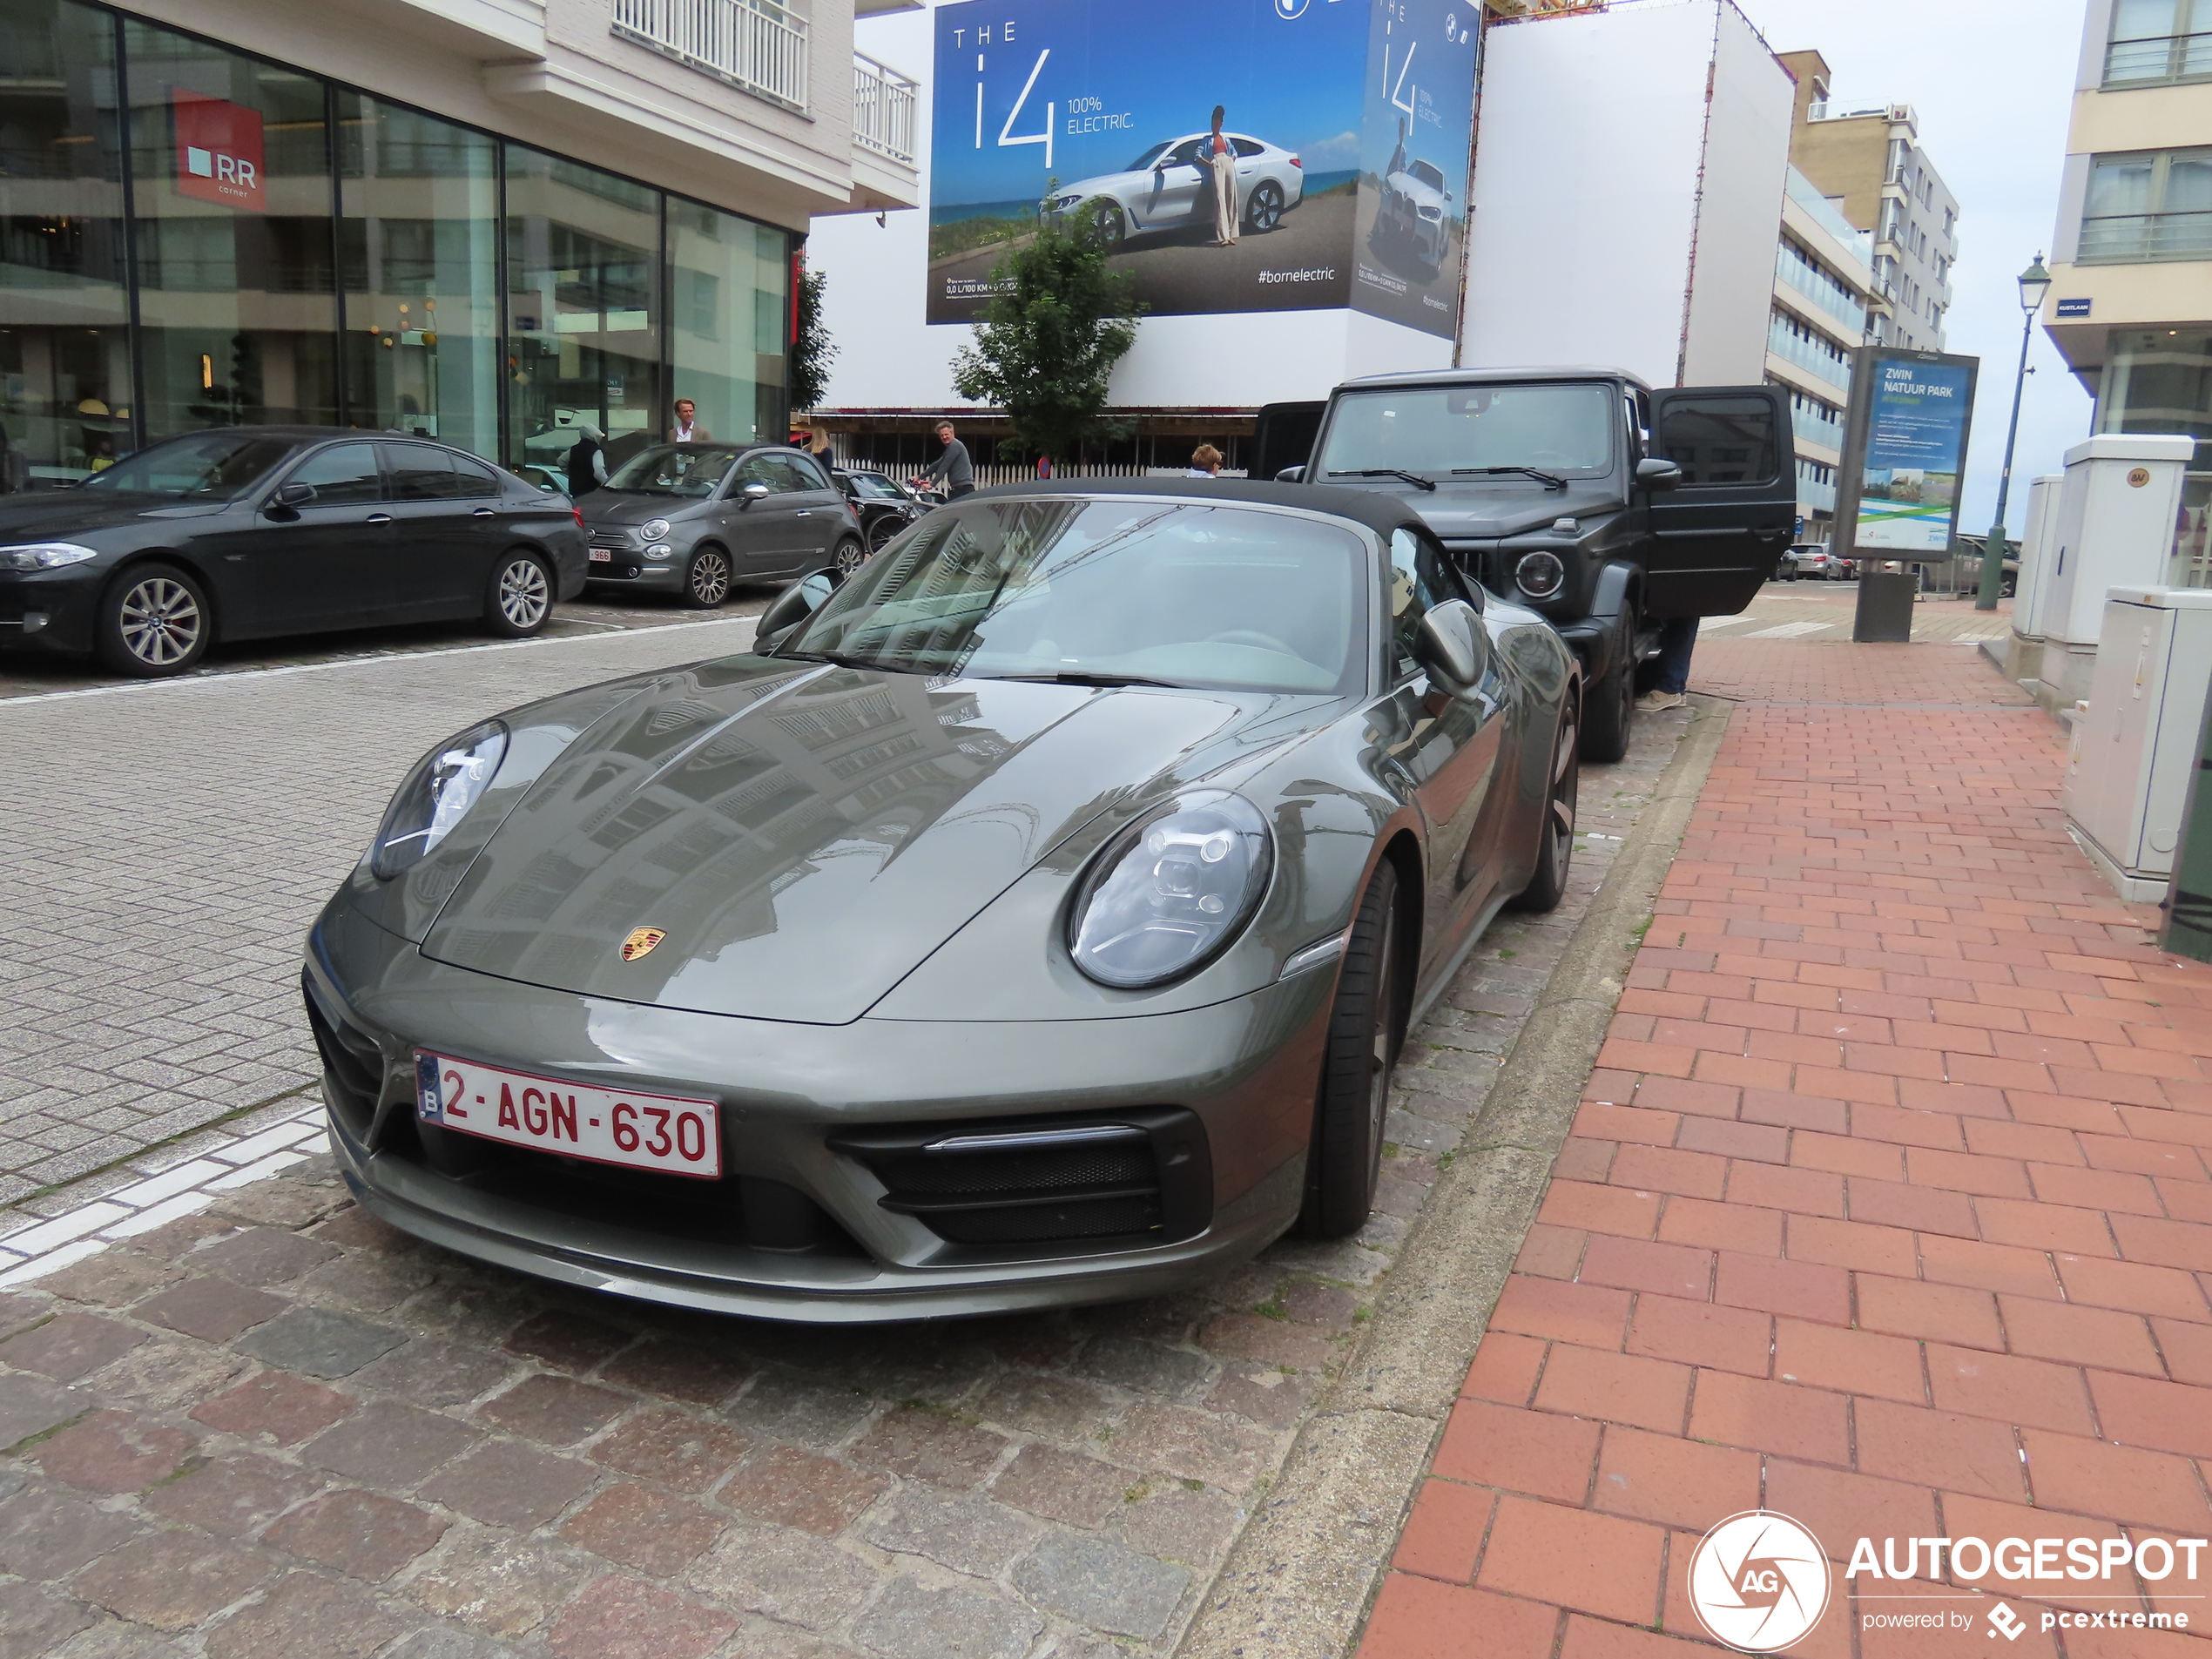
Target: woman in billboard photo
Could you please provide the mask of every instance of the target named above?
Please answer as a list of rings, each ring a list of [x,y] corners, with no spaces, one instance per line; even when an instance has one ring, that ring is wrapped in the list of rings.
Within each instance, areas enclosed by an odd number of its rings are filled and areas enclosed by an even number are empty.
[[[1237,152],[1223,130],[1226,108],[1217,104],[1212,111],[1211,132],[1204,152],[1211,160],[1216,219],[1216,246],[1233,246],[1238,241],[1240,211],[1237,185]]]

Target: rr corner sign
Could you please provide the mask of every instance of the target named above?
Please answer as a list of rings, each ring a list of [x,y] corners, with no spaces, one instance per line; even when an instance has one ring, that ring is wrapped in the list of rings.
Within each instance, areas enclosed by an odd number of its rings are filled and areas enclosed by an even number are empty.
[[[263,124],[260,111],[184,89],[176,89],[172,95],[175,141],[177,187],[181,195],[253,212],[266,212]]]

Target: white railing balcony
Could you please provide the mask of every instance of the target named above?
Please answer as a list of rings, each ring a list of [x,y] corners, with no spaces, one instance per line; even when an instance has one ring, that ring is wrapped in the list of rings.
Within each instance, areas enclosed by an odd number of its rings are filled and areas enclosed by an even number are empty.
[[[614,0],[613,32],[754,95],[800,112],[806,109],[809,65],[808,38],[805,20],[772,0]]]
[[[909,167],[915,163],[918,84],[914,79],[858,52],[854,56],[853,131],[856,143]]]

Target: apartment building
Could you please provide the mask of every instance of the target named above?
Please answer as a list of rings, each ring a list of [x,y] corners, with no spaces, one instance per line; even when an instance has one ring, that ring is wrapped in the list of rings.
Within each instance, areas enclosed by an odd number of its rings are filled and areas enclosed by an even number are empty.
[[[2096,401],[2093,428],[2099,433],[2185,434],[2197,439],[2196,458],[2187,481],[2168,579],[2174,585],[2212,586],[2212,545],[2208,545],[2208,518],[2212,516],[2212,0],[2089,0],[2052,260],[2054,283],[2044,318],[2047,334]]]
[[[1826,197],[1838,201],[1844,219],[1873,237],[1871,267],[1885,307],[1871,318],[1872,341],[1908,350],[1943,351],[1946,316],[1952,302],[1951,273],[1957,259],[1959,205],[1919,142],[1916,114],[1907,105],[1834,113],[1828,99],[1829,68],[1817,51],[1781,53],[1781,61],[1797,79],[1799,91],[1791,138],[1791,162]]]
[[[206,426],[298,422],[405,429],[516,466],[558,459],[586,422],[606,433],[614,458],[658,436],[675,397],[696,401],[699,426],[720,437],[785,436],[792,262],[813,216],[911,206],[917,201],[914,78],[853,52],[854,0],[0,0],[0,491],[71,484],[143,444]],[[860,11],[897,9],[912,0],[857,0]]]
[[[1831,540],[1845,415],[1849,402],[1854,352],[1867,340],[1870,320],[1886,315],[1886,305],[1877,292],[1871,234],[1859,230],[1793,165],[1786,174],[1764,379],[1790,389],[1793,415],[1801,542]]]

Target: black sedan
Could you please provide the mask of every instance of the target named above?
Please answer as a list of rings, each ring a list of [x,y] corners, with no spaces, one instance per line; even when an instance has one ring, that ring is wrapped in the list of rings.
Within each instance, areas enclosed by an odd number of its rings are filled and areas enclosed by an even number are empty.
[[[862,469],[835,469],[833,475],[861,520],[870,554],[880,550],[909,524],[929,510],[931,503],[921,500],[891,476],[880,471]]]
[[[253,426],[199,432],[150,447],[73,488],[0,501],[0,642],[95,656],[111,671],[145,678],[175,675],[193,667],[212,643],[402,623],[478,619],[496,637],[518,639],[541,631],[556,601],[573,598],[584,586],[587,550],[581,519],[570,503],[469,454],[436,443],[340,428]]]

